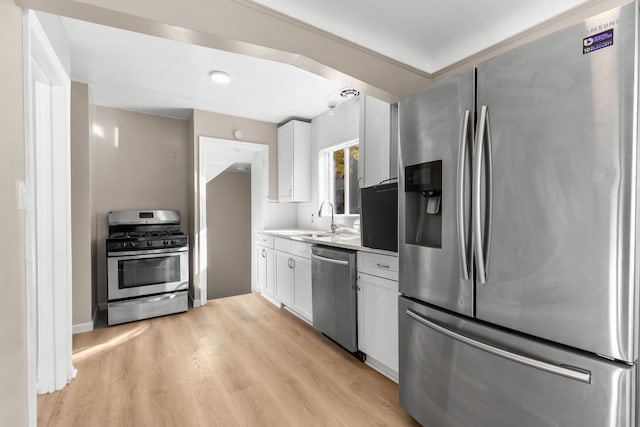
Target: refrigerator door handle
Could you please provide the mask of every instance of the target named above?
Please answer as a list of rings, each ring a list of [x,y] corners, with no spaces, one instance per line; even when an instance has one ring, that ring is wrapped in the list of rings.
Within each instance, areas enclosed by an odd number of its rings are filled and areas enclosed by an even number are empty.
[[[493,208],[493,170],[492,155],[491,134],[490,115],[487,107],[485,115],[486,115],[486,122],[485,126],[486,134],[486,144],[485,142],[487,159],[486,194],[485,204],[486,214],[485,224],[484,243],[485,273],[485,281],[488,273],[491,249],[492,228],[493,218],[492,220]]]
[[[491,354],[501,357],[514,362],[556,375],[561,376],[587,384],[591,384],[591,372],[584,370],[580,370],[554,364],[509,351],[478,341],[456,332],[452,331],[433,322],[425,318],[411,309],[407,309],[406,314],[418,322],[450,338]]]
[[[482,106],[476,132],[477,140],[474,159],[472,209],[473,226],[475,230],[473,234],[478,278],[479,283],[486,284],[490,248],[491,244],[492,202],[492,175],[491,144],[489,124],[489,115],[487,106]],[[482,199],[481,197],[482,169],[483,154],[485,150],[486,143],[487,161],[487,167],[485,196],[485,207],[486,211],[484,233],[483,232],[481,212]]]
[[[465,200],[464,194],[465,184],[465,161],[467,157],[467,153],[469,137],[469,122],[470,110],[465,110],[462,122],[459,141],[457,168],[457,196],[456,201],[458,245],[461,263],[461,268],[464,280],[468,280],[470,268],[467,257],[467,235],[465,227],[465,220],[464,216]]]

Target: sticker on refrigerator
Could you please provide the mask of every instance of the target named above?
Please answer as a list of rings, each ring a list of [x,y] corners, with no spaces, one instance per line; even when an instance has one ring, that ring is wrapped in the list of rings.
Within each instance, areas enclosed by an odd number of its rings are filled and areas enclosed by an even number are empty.
[[[609,30],[587,37],[583,39],[583,54],[587,54],[607,47],[612,46],[614,42],[613,29],[609,29]]]

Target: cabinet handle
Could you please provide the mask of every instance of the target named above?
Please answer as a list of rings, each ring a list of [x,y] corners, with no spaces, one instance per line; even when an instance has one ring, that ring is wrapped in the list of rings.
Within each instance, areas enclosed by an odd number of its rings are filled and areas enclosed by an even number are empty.
[[[294,269],[295,269],[295,261],[294,259],[290,259],[291,263],[291,268]]]
[[[390,265],[380,264],[382,263],[376,263],[377,266],[381,268],[389,269],[390,267]]]
[[[361,277],[362,276],[358,275],[356,283],[356,289],[359,291],[361,291],[361,289],[359,285],[361,278]]]

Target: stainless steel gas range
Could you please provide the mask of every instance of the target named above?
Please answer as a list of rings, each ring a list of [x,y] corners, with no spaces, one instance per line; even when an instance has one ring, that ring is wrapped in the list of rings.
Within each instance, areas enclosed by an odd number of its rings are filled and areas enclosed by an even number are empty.
[[[189,269],[188,252],[188,236],[180,231],[180,219],[179,212],[171,210],[121,210],[109,212],[108,218],[109,230],[109,237],[106,242],[108,282],[108,324],[111,325],[186,311],[188,306]]]

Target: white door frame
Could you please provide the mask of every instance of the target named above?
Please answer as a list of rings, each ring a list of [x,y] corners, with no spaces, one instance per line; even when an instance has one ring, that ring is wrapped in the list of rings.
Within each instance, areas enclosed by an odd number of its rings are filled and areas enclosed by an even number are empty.
[[[268,160],[268,145],[259,143],[238,141],[200,136],[198,142],[199,153],[198,157],[198,181],[199,187],[196,192],[198,199],[199,222],[196,226],[198,267],[199,275],[194,275],[195,286],[200,288],[200,305],[205,305],[207,301],[207,265],[208,261],[207,246],[207,212],[206,207],[207,163],[205,145],[215,145],[221,147],[231,147],[240,151],[251,151],[261,155]],[[259,172],[262,176],[254,179],[256,173],[255,166],[257,160],[252,163],[251,171],[252,177],[251,181],[252,217],[251,226],[252,230],[251,234],[252,238],[251,247],[252,258],[251,262],[252,270],[255,263],[253,258],[255,249],[253,238],[257,226],[256,217],[262,218],[260,214],[253,209],[257,206],[260,210],[261,205],[255,205],[255,201],[263,196],[263,188],[268,180],[265,172],[269,169],[263,162]],[[233,160],[229,160],[229,164],[233,163]]]
[[[25,185],[24,202],[26,209],[26,263],[28,414],[29,426],[37,426],[37,392],[53,392],[63,387],[76,375],[71,362],[71,262],[70,153],[70,80],[34,12],[26,9],[23,15],[23,33],[25,143]],[[45,126],[35,120],[40,111],[46,113]],[[46,93],[45,97],[36,102],[37,93]],[[38,283],[47,283],[39,289]],[[45,134],[44,138],[37,137]]]

